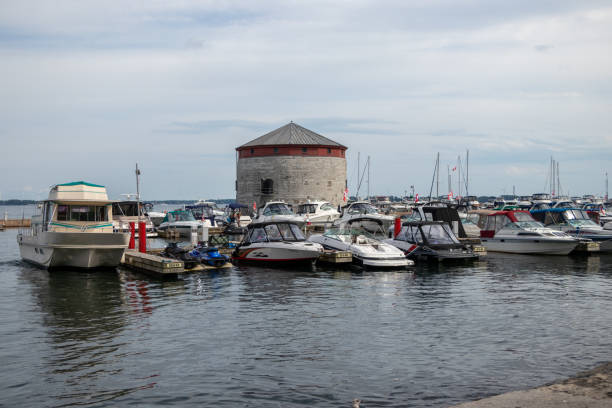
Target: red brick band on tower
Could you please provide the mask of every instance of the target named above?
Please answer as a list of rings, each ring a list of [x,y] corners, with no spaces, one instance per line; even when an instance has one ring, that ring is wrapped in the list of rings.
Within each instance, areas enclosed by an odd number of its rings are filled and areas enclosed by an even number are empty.
[[[239,153],[239,158],[270,156],[311,156],[334,157],[345,157],[346,147],[342,146],[312,145],[279,145],[265,146],[257,146],[247,147],[241,146],[236,149]]]

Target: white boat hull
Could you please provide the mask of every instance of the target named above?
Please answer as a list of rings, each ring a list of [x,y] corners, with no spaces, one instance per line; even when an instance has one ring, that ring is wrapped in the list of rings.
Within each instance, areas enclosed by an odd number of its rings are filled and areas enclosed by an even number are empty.
[[[576,248],[578,242],[574,240],[548,240],[539,238],[533,239],[501,238],[481,238],[482,245],[489,251],[494,252],[500,252],[522,254],[564,255],[567,255]]]
[[[322,225],[329,224],[333,223],[337,218],[338,220],[339,215],[313,215],[315,216],[310,216],[306,218],[308,223],[315,225]]]
[[[235,252],[233,258],[238,261],[271,262],[305,262],[314,261],[319,258],[323,250],[321,245],[308,242],[285,242],[276,242],[254,243],[240,246]]]
[[[267,216],[261,215],[253,220],[254,223],[279,223],[288,222],[298,224],[300,227],[303,226],[306,221],[305,218],[297,215],[269,215]]]
[[[119,265],[124,252],[128,245],[129,234],[117,233],[78,233],[42,232],[35,236],[18,235],[17,239],[21,256],[24,260],[46,268],[70,267],[77,268],[92,268],[115,267]]]
[[[394,218],[390,216],[380,215],[371,215],[358,214],[354,215],[346,216],[333,221],[335,226],[349,225],[353,228],[362,228],[368,232],[374,234],[386,234],[387,231],[394,222]]]
[[[196,229],[196,232],[200,228],[206,227],[210,227],[210,222],[192,221],[179,221],[175,222],[169,223],[166,222],[161,224],[157,229],[160,231],[164,232],[169,230],[172,231],[176,230],[182,237],[191,237],[192,227]]]
[[[376,268],[404,268],[411,265],[415,265],[413,261],[406,258],[403,251],[388,244],[381,242],[375,245],[350,244],[321,235],[313,235],[308,239],[314,242],[321,244],[324,248],[341,251],[351,251],[354,263],[361,266]]]

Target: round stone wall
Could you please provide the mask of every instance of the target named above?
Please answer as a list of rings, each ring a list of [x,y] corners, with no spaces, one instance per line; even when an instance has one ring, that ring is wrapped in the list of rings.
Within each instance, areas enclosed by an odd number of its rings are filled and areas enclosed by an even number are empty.
[[[337,206],[343,202],[343,196],[346,185],[346,161],[344,157],[298,156],[264,156],[238,158],[237,169],[236,201],[251,206],[255,201],[259,209],[268,201],[281,200],[294,205],[306,202],[308,200],[326,200]],[[262,180],[271,180],[271,187],[269,181],[262,184]]]

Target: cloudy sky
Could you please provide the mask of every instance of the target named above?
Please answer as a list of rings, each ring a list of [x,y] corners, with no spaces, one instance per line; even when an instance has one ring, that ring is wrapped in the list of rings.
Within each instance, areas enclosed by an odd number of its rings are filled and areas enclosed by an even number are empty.
[[[348,146],[349,187],[354,194],[357,156],[371,156],[371,192],[378,194],[402,194],[412,186],[423,195],[429,192],[436,153],[441,153],[442,193],[447,191],[446,171],[470,150],[470,194],[489,194],[528,194],[547,190],[547,170],[551,155],[559,162],[562,188],[573,195],[605,193],[605,172],[612,169],[612,3],[608,1],[521,0],[337,1],[108,1],[1,1],[0,9],[0,198],[44,198],[52,184],[81,179],[107,185],[112,198],[135,191],[134,168],[136,161],[142,169],[142,195],[144,199],[230,198],[234,196],[235,147],[292,121]]]

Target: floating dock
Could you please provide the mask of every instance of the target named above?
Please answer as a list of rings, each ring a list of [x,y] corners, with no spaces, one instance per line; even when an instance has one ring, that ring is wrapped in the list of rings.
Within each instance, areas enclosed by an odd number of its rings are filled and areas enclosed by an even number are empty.
[[[600,243],[591,241],[589,242],[580,242],[574,250],[573,252],[582,253],[598,253],[600,250]]]
[[[168,230],[161,231],[157,231],[158,236],[162,238],[168,239],[177,240],[180,238],[180,232],[179,232],[175,229],[166,229]]]
[[[337,251],[325,250],[319,258],[317,262],[336,264],[343,264],[352,263],[352,253],[349,251]]]
[[[27,219],[0,219],[0,229],[9,228],[31,227],[31,219],[29,218]]]
[[[164,257],[150,253],[143,253],[136,251],[130,250],[125,252],[122,265],[138,270],[145,273],[153,274],[159,276],[173,276],[179,274],[231,268],[232,264],[228,262],[221,266],[217,267],[201,264],[197,265],[193,268],[187,270],[184,266],[184,262],[174,259]]]

